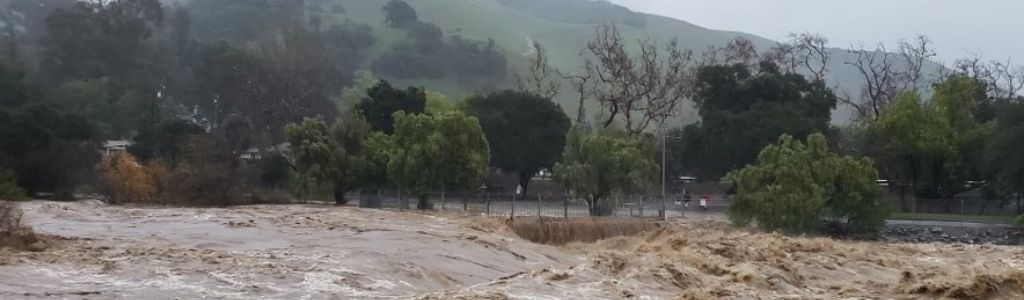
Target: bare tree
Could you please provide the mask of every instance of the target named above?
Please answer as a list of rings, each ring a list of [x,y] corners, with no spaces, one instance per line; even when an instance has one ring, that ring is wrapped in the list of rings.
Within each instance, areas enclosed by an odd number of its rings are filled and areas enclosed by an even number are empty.
[[[787,41],[778,45],[768,54],[766,54],[766,58],[771,60],[788,72],[793,73],[798,73],[802,69],[805,71],[817,81],[824,81],[828,72],[828,66],[831,60],[830,53],[828,47],[828,39],[820,35],[808,33],[789,33]]]
[[[899,52],[905,63],[905,71],[903,71],[903,80],[904,88],[916,88],[921,84],[921,80],[924,75],[923,70],[925,63],[937,55],[932,48],[932,41],[926,36],[920,35],[911,40],[899,40]]]
[[[630,55],[620,33],[615,25],[606,24],[597,27],[597,38],[588,43],[586,50],[595,60],[589,69],[595,80],[593,87],[593,95],[606,110],[608,114],[602,125],[608,127],[618,118],[622,120],[626,131],[631,134],[638,134],[644,131],[652,124],[660,124],[673,115],[680,103],[692,93],[692,69],[690,65],[692,53],[678,49],[678,41],[672,40],[663,50],[650,40],[638,40],[639,55],[635,57]]]
[[[591,90],[592,92],[593,77],[591,71],[593,67],[592,63],[589,59],[585,61],[584,72],[579,74],[565,74],[561,73],[559,74],[562,79],[570,82],[570,84],[577,93],[579,97],[578,100],[578,106],[576,123],[585,130],[589,130],[589,126],[586,115],[585,102],[587,98],[592,96]]]
[[[726,65],[727,64],[736,64],[753,65],[759,61],[759,55],[752,41],[742,37],[738,37],[729,41],[723,50]]]
[[[941,73],[941,78],[945,79],[956,76],[961,76],[971,78],[976,82],[984,85],[985,93],[989,97],[997,99],[1012,99],[1021,96],[1021,92],[1024,92],[1024,65],[1017,65],[1013,64],[1012,60],[1000,61],[993,60],[986,62],[979,53],[971,57],[957,59],[950,68],[944,69]]]
[[[704,66],[717,65],[722,65],[743,64],[753,69],[757,69],[758,63],[762,58],[751,40],[741,37],[737,37],[727,42],[724,47],[708,46],[701,54],[700,65]]]
[[[1006,62],[994,61],[990,62],[990,87],[992,96],[1003,99],[1011,99],[1020,96],[1024,86],[1024,65],[1014,65],[1009,58]]]
[[[935,55],[935,51],[931,50],[931,41],[926,37],[920,36],[912,41],[900,41],[898,52],[890,52],[884,44],[879,44],[873,48],[867,48],[862,45],[852,47],[853,54],[845,63],[853,67],[864,81],[859,98],[841,97],[840,101],[854,108],[858,112],[860,119],[876,119],[901,91],[922,87],[923,70],[925,63]]]
[[[528,64],[528,69],[526,73],[525,78],[517,72],[513,73],[517,86],[519,90],[550,98],[556,97],[561,87],[561,83],[557,77],[557,71],[550,67],[549,62],[550,60],[547,54],[547,50],[539,43],[535,41],[531,43],[532,47]]]

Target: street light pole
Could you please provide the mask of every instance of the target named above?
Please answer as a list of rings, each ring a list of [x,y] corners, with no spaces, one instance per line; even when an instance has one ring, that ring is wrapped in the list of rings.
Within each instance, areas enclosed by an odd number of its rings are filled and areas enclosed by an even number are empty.
[[[661,170],[662,172],[661,176],[662,199],[661,216],[663,221],[667,221],[667,215],[666,204],[667,200],[666,185],[666,174],[667,176],[666,167],[667,138],[668,135],[664,128],[664,122],[661,126],[662,136],[662,166]]]

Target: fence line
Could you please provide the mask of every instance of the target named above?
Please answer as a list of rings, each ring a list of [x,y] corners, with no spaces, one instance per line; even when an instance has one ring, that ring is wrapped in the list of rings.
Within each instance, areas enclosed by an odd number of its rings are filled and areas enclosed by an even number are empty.
[[[507,193],[447,193],[443,199],[439,194],[430,194],[429,201],[435,211],[460,211],[491,216],[514,216],[518,218],[529,217],[570,218],[591,217],[590,210],[586,201],[567,194],[538,193],[523,195],[518,195]],[[664,214],[670,218],[680,217],[687,213],[714,212],[724,211],[728,206],[729,200],[720,196],[708,200],[708,209],[704,210],[699,207],[699,199],[694,199],[688,204],[682,201],[682,195],[669,195],[669,200],[663,203],[661,197],[648,197],[632,196],[613,197],[609,200],[617,202],[614,217],[661,218],[664,206]],[[400,200],[398,191],[381,191],[376,196],[379,200],[381,208],[404,209],[417,209],[418,198],[407,193],[402,195],[405,201]],[[349,198],[356,202],[365,195],[355,194]],[[402,204],[407,202],[408,208]]]

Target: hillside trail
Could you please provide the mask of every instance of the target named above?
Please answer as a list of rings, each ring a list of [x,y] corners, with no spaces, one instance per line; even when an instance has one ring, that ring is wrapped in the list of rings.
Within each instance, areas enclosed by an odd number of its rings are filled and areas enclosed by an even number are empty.
[[[789,237],[732,228],[717,218],[677,221],[645,234],[612,238],[589,244],[574,243],[562,246],[538,245],[515,236],[502,219],[460,215],[363,209],[322,205],[249,206],[229,208],[138,208],[111,206],[95,201],[67,203],[34,201],[22,204],[27,223],[56,242],[53,248],[42,252],[13,252],[0,249],[0,299],[70,298],[109,299],[267,298],[286,299],[624,299],[830,299],[893,298],[1024,299],[1024,248],[983,245],[903,244],[837,241],[821,238]]]

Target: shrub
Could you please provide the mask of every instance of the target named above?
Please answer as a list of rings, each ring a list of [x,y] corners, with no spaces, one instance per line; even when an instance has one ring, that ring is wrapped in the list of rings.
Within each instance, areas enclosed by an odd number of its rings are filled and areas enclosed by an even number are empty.
[[[833,222],[843,223],[844,231],[863,232],[874,232],[882,227],[889,211],[882,198],[882,192],[877,185],[877,172],[870,161],[866,159],[856,160],[849,157],[841,157],[829,151],[824,136],[819,133],[810,136],[805,144],[787,135],[781,137],[778,144],[765,147],[760,153],[756,164],[732,172],[725,178],[737,186],[737,194],[730,210],[730,218],[735,224],[744,226],[753,222],[765,230],[779,230],[792,233],[820,231],[823,219],[828,218]]]
[[[15,204],[10,202],[0,201],[0,248],[10,248],[22,250],[41,250],[41,240],[30,227],[26,226],[22,223],[22,212]]]
[[[180,160],[168,174],[165,185],[160,197],[163,203],[193,206],[225,206],[239,204],[243,176],[240,163],[236,156],[227,150],[223,142],[212,135],[203,134],[186,137],[179,145],[179,150],[181,154]]]
[[[133,155],[126,153],[117,153],[104,158],[101,163],[99,168],[101,182],[110,197],[110,203],[152,203],[158,194],[159,180],[166,175],[166,168],[161,164],[150,168],[140,163]]]
[[[11,201],[22,200],[25,196],[25,191],[18,186],[16,181],[16,177],[13,171],[8,169],[0,168],[0,200],[7,200]]]
[[[278,153],[274,153],[260,160],[259,165],[259,181],[264,188],[271,189],[279,189],[284,188],[287,186],[290,175],[290,166],[286,157]]]

